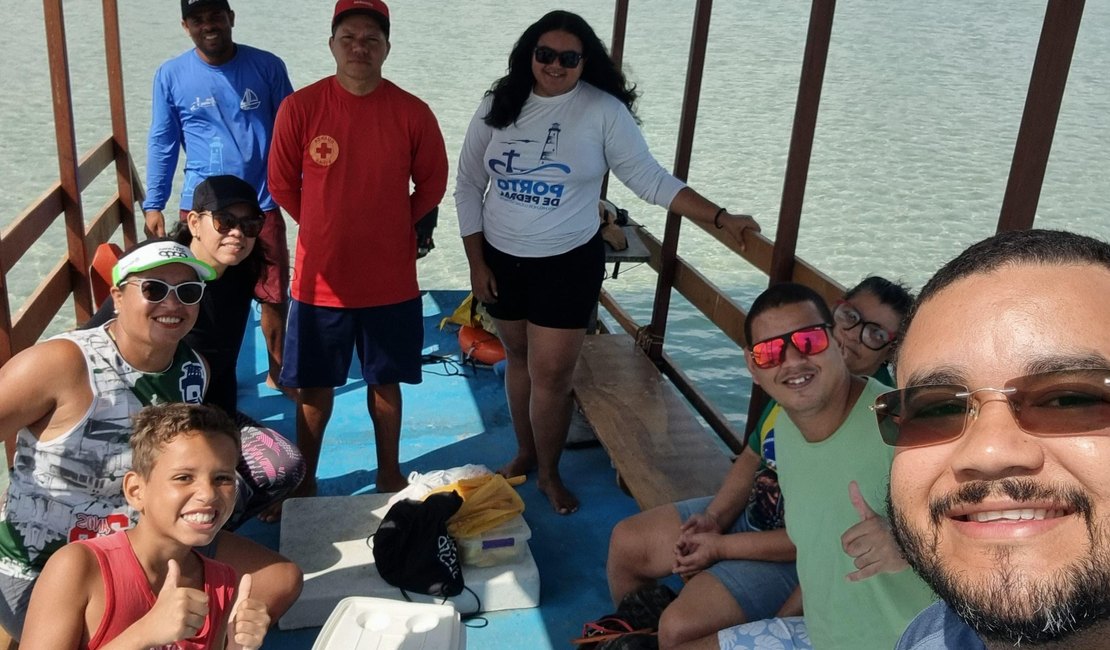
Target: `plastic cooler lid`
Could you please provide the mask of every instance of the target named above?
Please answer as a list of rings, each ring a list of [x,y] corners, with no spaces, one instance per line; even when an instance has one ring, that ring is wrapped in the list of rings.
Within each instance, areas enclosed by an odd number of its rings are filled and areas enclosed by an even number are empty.
[[[453,606],[405,602],[373,597],[349,597],[340,601],[321,629],[312,650],[392,650],[401,649],[462,650],[460,639],[460,616]]]

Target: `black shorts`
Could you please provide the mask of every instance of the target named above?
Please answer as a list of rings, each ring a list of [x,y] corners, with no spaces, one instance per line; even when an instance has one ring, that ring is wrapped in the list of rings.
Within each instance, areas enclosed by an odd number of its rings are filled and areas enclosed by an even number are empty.
[[[552,256],[535,258],[514,256],[500,251],[485,242],[484,257],[494,276],[498,293],[497,303],[485,304],[490,315],[501,320],[525,320],[539,326],[560,329],[583,329],[587,327],[596,309],[605,272],[604,244],[599,231],[589,242],[564,253]]]

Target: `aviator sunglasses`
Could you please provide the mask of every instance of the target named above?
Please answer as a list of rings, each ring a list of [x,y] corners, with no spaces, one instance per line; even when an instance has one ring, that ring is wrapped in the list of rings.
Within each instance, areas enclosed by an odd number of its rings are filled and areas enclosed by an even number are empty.
[[[583,57],[582,53],[571,50],[565,51],[558,51],[546,46],[537,46],[534,51],[535,60],[539,63],[545,65],[552,64],[557,58],[561,67],[568,69],[577,68]]]
[[[886,444],[899,447],[915,447],[947,442],[960,438],[980,412],[986,401],[999,401],[984,399],[983,393],[997,393],[1005,399],[1019,428],[1026,433],[1042,436],[1068,435],[1099,431],[1110,431],[1110,368],[1049,371],[1020,377],[1007,381],[1003,388],[986,387],[973,390],[961,384],[918,385],[881,394],[871,408],[876,414],[881,435]]]
[[[896,337],[897,333],[886,329],[879,323],[864,320],[860,312],[849,302],[845,300],[839,300],[833,315],[836,324],[848,332],[858,326],[862,326],[859,332],[859,342],[873,351],[879,351],[891,344]]]
[[[200,301],[204,293],[205,283],[201,281],[189,281],[174,285],[169,284],[161,280],[150,278],[125,280],[119,285],[133,284],[138,286],[145,301],[149,303],[159,303],[166,299],[172,289],[178,300],[182,305],[194,305]]]
[[[758,342],[751,347],[751,355],[753,363],[759,368],[766,369],[777,367],[785,361],[788,342],[796,348],[801,354],[806,356],[815,355],[825,351],[829,345],[828,324],[818,324],[804,327],[775,337]]]
[[[243,236],[250,238],[258,237],[263,227],[264,221],[264,216],[260,214],[254,214],[244,217],[237,216],[229,212],[221,211],[210,212],[213,225],[219,234],[225,235],[235,228],[239,229]]]

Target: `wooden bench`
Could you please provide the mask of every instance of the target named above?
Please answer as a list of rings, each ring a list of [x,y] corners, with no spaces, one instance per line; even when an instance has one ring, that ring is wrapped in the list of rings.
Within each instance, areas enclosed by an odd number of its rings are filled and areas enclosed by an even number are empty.
[[[730,459],[712,432],[701,423],[689,405],[627,334],[601,334],[586,337],[574,377],[574,389],[577,402],[609,455],[620,478],[642,510],[684,499],[712,495],[719,487],[730,466]]]

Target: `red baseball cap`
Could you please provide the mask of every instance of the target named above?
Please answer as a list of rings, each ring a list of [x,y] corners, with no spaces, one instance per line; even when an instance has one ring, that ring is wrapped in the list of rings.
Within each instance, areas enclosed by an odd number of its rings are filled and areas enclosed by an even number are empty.
[[[335,5],[332,23],[332,32],[334,36],[337,25],[347,16],[356,13],[368,15],[376,20],[387,38],[389,37],[390,20],[388,6],[381,0],[338,0]]]

